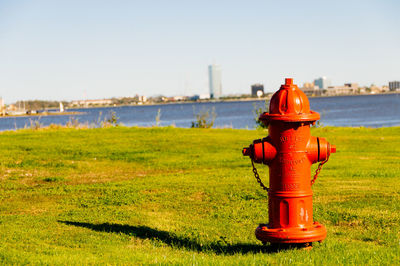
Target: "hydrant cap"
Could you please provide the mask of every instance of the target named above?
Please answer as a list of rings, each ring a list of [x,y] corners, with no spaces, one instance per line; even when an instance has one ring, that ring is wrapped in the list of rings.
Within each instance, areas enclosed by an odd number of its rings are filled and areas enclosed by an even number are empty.
[[[297,85],[293,84],[293,78],[285,78],[285,84],[281,86],[279,90],[273,95],[270,101],[269,113],[263,113],[259,119],[266,124],[267,124],[271,121],[300,122],[304,122],[308,121],[313,122],[320,119],[320,115],[316,112],[310,110],[310,107],[308,99],[304,92],[298,89]]]

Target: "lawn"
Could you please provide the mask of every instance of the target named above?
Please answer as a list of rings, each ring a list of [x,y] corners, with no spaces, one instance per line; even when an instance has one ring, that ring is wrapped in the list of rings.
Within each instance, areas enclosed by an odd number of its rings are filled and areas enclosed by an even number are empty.
[[[167,264],[289,264],[400,264],[400,127],[374,129],[321,127],[312,130],[313,135],[327,138],[337,149],[323,169],[314,187],[314,219],[325,225],[328,231],[327,239],[321,243],[316,243],[311,251],[297,249],[277,250],[268,245],[264,246],[255,238],[254,231],[258,224],[268,221],[267,195],[258,185],[252,173],[249,159],[241,155],[241,149],[257,138],[265,137],[266,132],[257,130],[152,128],[111,127],[96,129],[52,129],[24,130],[0,133],[0,264]],[[267,166],[258,166],[261,178],[267,182]]]

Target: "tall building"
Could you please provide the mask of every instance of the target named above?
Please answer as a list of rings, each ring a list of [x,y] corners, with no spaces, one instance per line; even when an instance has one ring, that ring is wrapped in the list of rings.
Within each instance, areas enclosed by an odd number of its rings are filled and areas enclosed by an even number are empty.
[[[263,84],[257,84],[259,83],[251,85],[251,96],[255,96],[259,97],[263,95],[264,93],[264,88]]]
[[[389,89],[390,91],[394,91],[398,89],[400,89],[400,81],[391,81],[393,82],[389,82]]]
[[[213,64],[214,65],[209,65],[208,69],[209,75],[209,80],[210,98],[213,99],[219,99],[222,93],[221,71],[221,67],[219,65]]]
[[[331,87],[331,82],[328,78],[324,77],[320,77],[320,78],[314,80],[314,85],[318,87],[320,89],[327,89],[330,85]]]

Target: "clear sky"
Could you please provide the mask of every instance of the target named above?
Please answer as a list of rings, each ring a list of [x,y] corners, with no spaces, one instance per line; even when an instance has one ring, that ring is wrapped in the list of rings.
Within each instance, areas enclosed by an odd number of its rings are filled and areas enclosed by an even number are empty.
[[[21,99],[71,100],[85,98],[89,99],[141,95],[182,95],[203,94],[208,92],[207,65],[218,62],[222,68],[223,94],[249,93],[251,83],[263,82],[267,91],[277,90],[285,77],[293,77],[298,85],[324,75],[331,78],[333,85],[341,85],[346,82],[356,82],[362,85],[385,85],[391,80],[400,80],[400,1],[393,0],[359,1],[279,1],[171,0],[92,1],[86,0],[0,0],[0,95],[8,103]]]

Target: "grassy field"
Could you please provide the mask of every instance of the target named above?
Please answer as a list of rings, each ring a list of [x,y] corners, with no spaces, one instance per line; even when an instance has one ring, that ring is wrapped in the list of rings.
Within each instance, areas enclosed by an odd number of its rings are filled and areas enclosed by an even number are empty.
[[[255,238],[254,231],[257,225],[267,221],[267,197],[255,181],[249,159],[241,156],[241,149],[255,139],[266,135],[266,131],[221,129],[131,128],[116,127],[101,129],[62,129],[26,130],[0,133],[0,264],[136,264],[140,263],[217,264],[266,264],[270,263],[325,264],[400,264],[400,128],[365,129],[324,127],[312,130],[313,135],[323,137],[337,146],[337,152],[324,167],[314,187],[314,219],[327,226],[328,236],[322,244],[316,243],[311,251],[294,249],[276,250],[267,245],[263,247]],[[267,166],[259,166],[260,176],[267,181]]]

